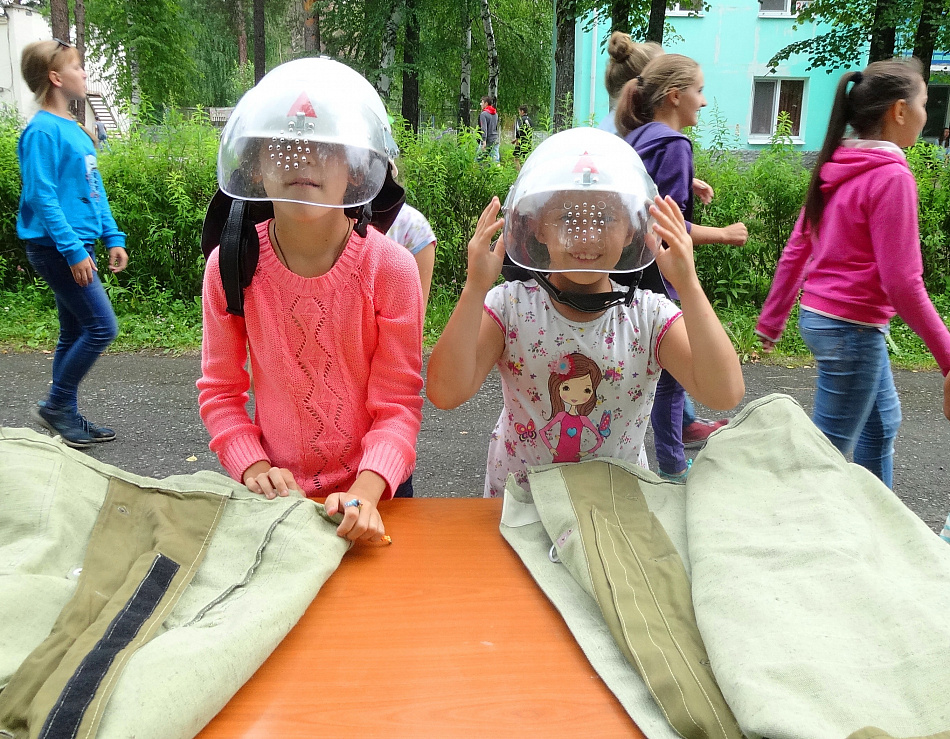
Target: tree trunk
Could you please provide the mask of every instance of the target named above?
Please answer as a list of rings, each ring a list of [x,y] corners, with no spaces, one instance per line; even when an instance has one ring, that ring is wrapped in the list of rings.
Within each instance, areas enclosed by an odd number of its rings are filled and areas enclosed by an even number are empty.
[[[231,3],[232,19],[232,23],[235,34],[237,38],[238,48],[238,58],[239,66],[243,68],[248,63],[248,55],[247,34],[245,10],[245,0],[235,0]]]
[[[304,18],[304,49],[307,54],[317,54],[321,51],[320,34],[319,7],[316,0],[303,0]]]
[[[74,0],[74,14],[76,34],[76,48],[80,57],[80,61],[84,67],[85,61],[85,39],[86,35],[85,6],[85,0]],[[77,119],[81,124],[85,125],[86,121],[86,107],[84,102],[80,102],[76,109]]]
[[[264,0],[253,0],[254,53],[254,70],[255,84],[259,82],[266,73],[265,48],[265,17]]]
[[[416,0],[405,0],[405,32],[403,48],[402,108],[401,113],[404,119],[409,122],[414,132],[418,132],[420,120],[419,115],[419,85],[418,72],[415,62],[415,54],[419,47],[420,35],[416,4]]]
[[[869,56],[869,62],[891,59],[894,55],[896,38],[895,16],[898,11],[898,0],[878,0],[875,9],[874,18],[872,23]]]
[[[555,110],[551,112],[555,131],[563,130],[573,126],[573,103],[575,44],[575,3],[564,0],[559,0],[557,4],[557,41],[555,51]]]
[[[499,69],[499,62],[494,31],[493,30],[489,0],[480,0],[482,24],[486,38],[488,70],[488,93],[497,104]]]
[[[67,43],[71,41],[70,34],[68,0],[50,0],[50,18],[53,37],[61,40]]]
[[[467,4],[462,4],[462,13],[463,41],[461,61],[460,84],[460,89],[458,109],[458,124],[459,128],[471,126],[471,61],[472,39],[472,19],[468,12]]]
[[[289,37],[290,53],[292,58],[296,58],[300,56],[304,46],[304,40],[305,6],[306,0],[295,0],[287,4],[286,15],[287,36]]]
[[[649,21],[646,36],[646,40],[655,42],[662,45],[664,33],[665,16],[667,4],[666,0],[651,0]]]
[[[382,51],[380,65],[380,72],[377,85],[377,89],[383,101],[388,103],[391,94],[392,78],[391,71],[395,61],[395,56],[398,38],[398,32],[403,16],[403,5],[401,0],[393,0],[390,11],[384,30],[382,42]]]
[[[925,82],[929,82],[937,29],[937,24],[940,18],[944,3],[940,0],[923,0],[922,14],[915,35],[913,56],[919,58],[923,65],[923,75]]]
[[[611,0],[610,5],[611,33],[619,31],[629,34],[631,30],[630,17],[631,5],[630,0]]]

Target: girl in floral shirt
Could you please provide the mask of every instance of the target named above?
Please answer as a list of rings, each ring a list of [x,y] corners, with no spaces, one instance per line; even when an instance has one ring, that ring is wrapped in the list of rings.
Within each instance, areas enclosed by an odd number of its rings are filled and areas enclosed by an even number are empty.
[[[500,204],[496,197],[483,212],[469,246],[468,278],[460,300],[429,361],[427,395],[438,408],[454,408],[474,396],[494,365],[502,377],[504,407],[490,442],[485,495],[500,495],[510,473],[523,486],[529,467],[556,462],[573,462],[595,455],[646,463],[642,444],[660,370],[665,367],[706,406],[724,410],[736,406],[745,390],[736,353],[698,283],[692,256],[692,245],[679,209],[670,200],[661,200],[635,152],[616,137],[595,129],[575,129],[552,136],[529,157],[506,201],[506,218],[498,219]],[[654,260],[682,297],[682,311],[664,296],[634,288],[625,292],[609,278],[612,273],[638,271]],[[500,273],[505,249],[514,263],[531,271],[535,279],[507,282],[492,288]],[[490,239],[504,225],[504,234],[497,246]]]

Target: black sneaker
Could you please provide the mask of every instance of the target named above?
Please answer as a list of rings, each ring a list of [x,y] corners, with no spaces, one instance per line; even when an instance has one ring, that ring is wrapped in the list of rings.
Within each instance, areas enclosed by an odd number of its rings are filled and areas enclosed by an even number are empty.
[[[80,424],[90,437],[93,443],[97,443],[110,441],[116,439],[116,432],[111,428],[97,425],[89,421],[79,413],[79,418]],[[47,408],[47,401],[39,401],[36,405],[40,408]]]
[[[116,438],[116,432],[111,428],[94,424],[80,414],[80,423],[95,443],[112,441]]]
[[[86,430],[81,421],[81,416],[76,412],[49,409],[45,403],[41,403],[31,410],[31,414],[35,421],[55,435],[59,435],[67,446],[79,449],[85,448],[96,442],[90,433]]]

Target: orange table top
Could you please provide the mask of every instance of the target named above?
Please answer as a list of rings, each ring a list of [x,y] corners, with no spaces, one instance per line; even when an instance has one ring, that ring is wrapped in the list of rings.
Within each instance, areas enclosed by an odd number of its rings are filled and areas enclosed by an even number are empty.
[[[394,544],[388,547],[356,546],[347,555],[297,625],[252,678],[200,735],[201,739],[251,737],[425,737],[486,736],[551,737],[644,737],[585,658],[567,627],[498,530],[502,501],[479,499],[409,499],[382,503],[381,512]]]

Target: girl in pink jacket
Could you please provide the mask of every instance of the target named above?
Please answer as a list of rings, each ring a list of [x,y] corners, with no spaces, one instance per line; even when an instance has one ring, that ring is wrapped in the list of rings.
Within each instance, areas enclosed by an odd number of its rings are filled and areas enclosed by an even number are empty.
[[[901,149],[914,145],[926,121],[927,88],[916,60],[892,60],[872,63],[862,72],[847,72],[839,82],[828,131],[813,172],[806,203],[781,258],[773,284],[755,329],[768,353],[779,340],[792,306],[801,291],[799,330],[816,360],[818,371],[813,420],[837,448],[893,488],[893,452],[901,414],[886,347],[889,319],[896,313],[925,341],[946,377],[950,371],[950,335],[924,288],[918,227],[916,183]],[[950,419],[950,381],[944,380],[944,412]],[[847,125],[851,127],[858,138],[843,139]]]

